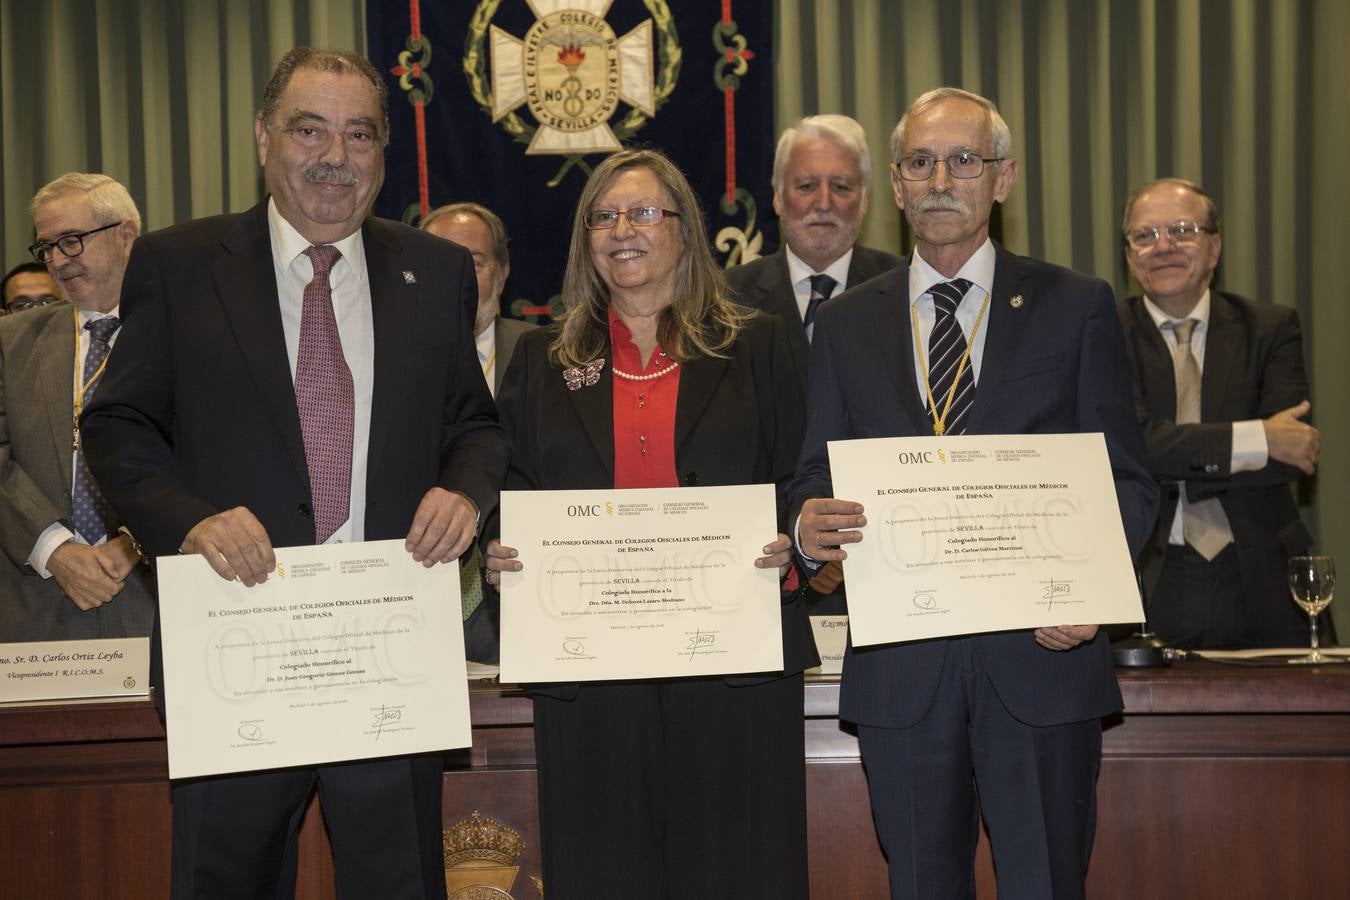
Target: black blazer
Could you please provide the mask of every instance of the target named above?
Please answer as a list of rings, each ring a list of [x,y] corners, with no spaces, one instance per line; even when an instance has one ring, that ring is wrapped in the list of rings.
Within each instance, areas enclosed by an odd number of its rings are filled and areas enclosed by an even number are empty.
[[[1289,485],[1303,475],[1299,469],[1274,460],[1258,471],[1231,473],[1232,422],[1265,418],[1310,398],[1297,311],[1277,304],[1261,304],[1213,289],[1201,389],[1201,423],[1176,424],[1176,389],[1170,350],[1139,296],[1117,302],[1117,309],[1125,334],[1137,414],[1146,438],[1150,469],[1164,490],[1156,527],[1140,561],[1148,595],[1156,588],[1179,495],[1179,482],[1184,482],[1189,499],[1219,498],[1233,530],[1247,608],[1256,631],[1303,629],[1307,622],[1289,598],[1286,585],[1286,558],[1306,552],[1313,539],[1298,514]]]
[[[801,314],[793,289],[787,264],[786,251],[784,247],[772,254],[727,270],[726,274],[728,285],[740,302],[781,318],[784,322],[794,361],[804,376],[809,360],[809,345]],[[901,260],[893,254],[859,245],[854,246],[847,277],[847,286],[852,287],[898,266]]]
[[[1110,288],[1105,282],[1049,264],[1018,257],[997,246],[995,281],[988,314],[986,343],[967,434],[1104,432],[1120,510],[1132,554],[1139,552],[1156,519],[1158,489],[1147,469],[1143,438],[1134,414],[1121,335]],[[812,346],[808,426],[792,498],[793,520],[807,498],[833,496],[826,446],[828,440],[932,434],[914,373],[908,263],[858,286],[820,309]],[[1041,726],[1089,720],[1119,709],[1122,704],[1105,635],[1065,653],[1040,648],[1029,630],[977,635],[973,640],[983,666],[1006,708],[1023,723]],[[948,641],[937,639],[846,651],[840,703],[841,717],[859,724],[899,728],[918,722],[932,704]],[[1017,294],[1023,299],[1017,308],[1009,302]]]
[[[265,202],[244,213],[203,219],[148,234],[135,243],[124,281],[121,310],[124,323],[103,380],[82,422],[89,463],[109,500],[150,555],[173,554],[197,521],[239,504],[255,513],[276,547],[314,543],[307,465],[281,322]],[[471,259],[461,247],[397,223],[370,217],[362,227],[375,331],[374,381],[366,490],[365,537],[370,540],[404,537],[420,499],[433,485],[464,492],[486,516],[495,504],[505,465],[504,439],[477,359],[472,328],[477,291]]]
[[[757,314],[728,351],[729,359],[703,358],[685,364],[681,369],[675,427],[676,467],[682,486],[775,483],[779,494],[779,530],[787,531],[782,512],[804,424],[801,382],[792,363],[781,321]],[[613,375],[606,365],[596,385],[568,391],[561,368],[548,359],[547,349],[558,333],[553,326],[522,335],[497,402],[511,447],[506,490],[612,488],[614,478]],[[819,663],[801,600],[787,602],[782,611],[784,671],[791,675]],[[488,530],[494,537],[499,530],[494,520]]]

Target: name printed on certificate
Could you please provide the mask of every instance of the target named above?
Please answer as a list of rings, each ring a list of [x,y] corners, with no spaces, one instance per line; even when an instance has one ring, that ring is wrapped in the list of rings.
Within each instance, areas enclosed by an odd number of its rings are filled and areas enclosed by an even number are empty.
[[[781,608],[777,570],[756,568],[754,562],[778,533],[773,485],[719,487],[624,490],[504,492],[501,499],[502,545],[517,548],[523,571],[502,573],[501,679],[514,683],[627,679],[782,671]]]
[[[831,442],[828,447],[835,496],[863,503],[867,520],[861,543],[848,545],[844,568],[848,586],[851,639],[856,646],[1056,625],[1140,622],[1143,614],[1119,511],[1103,435],[1069,434],[889,438]]]
[[[441,564],[428,569],[413,560],[400,540],[275,549],[277,567],[264,583],[251,588],[219,578],[199,554],[158,558],[158,571],[170,777],[180,778],[433,751],[470,746],[470,725],[459,594],[459,565]]]

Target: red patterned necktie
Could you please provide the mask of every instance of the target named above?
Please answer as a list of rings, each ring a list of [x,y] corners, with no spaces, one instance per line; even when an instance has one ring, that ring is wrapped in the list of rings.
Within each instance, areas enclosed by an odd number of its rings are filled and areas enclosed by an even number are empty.
[[[314,276],[304,290],[295,390],[309,476],[317,542],[324,543],[348,519],[354,427],[354,380],[344,356],[333,307],[329,273],[342,253],[333,245],[317,245],[303,251],[313,263]]]

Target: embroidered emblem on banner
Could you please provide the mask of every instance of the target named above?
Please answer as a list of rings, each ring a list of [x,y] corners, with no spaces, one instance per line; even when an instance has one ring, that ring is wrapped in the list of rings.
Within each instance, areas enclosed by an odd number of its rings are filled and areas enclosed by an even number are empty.
[[[521,38],[490,22],[504,0],[481,0],[471,21],[463,66],[474,97],[498,125],[526,145],[526,155],[560,155],[569,159],[549,186],[556,186],[563,174],[585,154],[614,152],[653,116],[675,87],[682,56],[672,16],[664,0],[643,0],[650,17],[620,37],[604,18],[614,0],[524,0],[537,20]],[[631,109],[616,122],[622,103]],[[537,124],[531,125],[521,114],[522,107]]]

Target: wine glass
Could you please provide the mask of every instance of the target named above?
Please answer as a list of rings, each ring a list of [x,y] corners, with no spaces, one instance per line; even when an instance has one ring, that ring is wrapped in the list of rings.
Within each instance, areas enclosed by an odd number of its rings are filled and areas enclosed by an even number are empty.
[[[1319,649],[1317,616],[1332,602],[1336,578],[1333,560],[1330,556],[1296,556],[1290,558],[1288,564],[1288,581],[1293,600],[1310,616],[1310,654],[1288,660],[1292,664],[1315,664],[1342,663],[1342,659],[1323,655]]]

